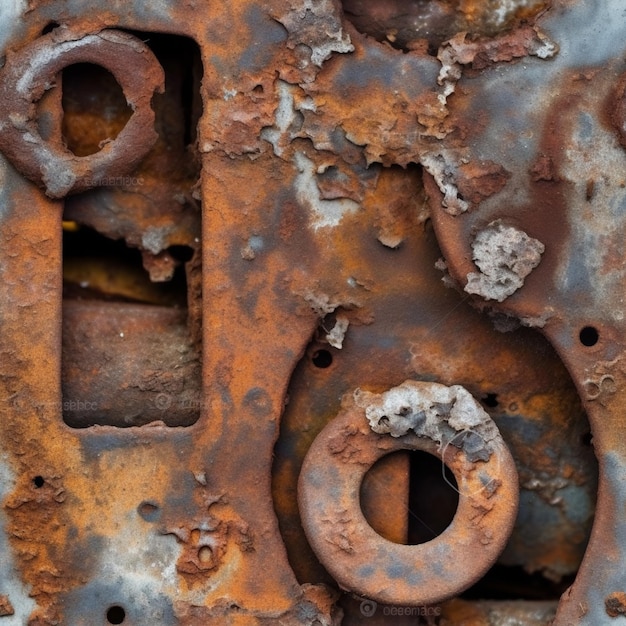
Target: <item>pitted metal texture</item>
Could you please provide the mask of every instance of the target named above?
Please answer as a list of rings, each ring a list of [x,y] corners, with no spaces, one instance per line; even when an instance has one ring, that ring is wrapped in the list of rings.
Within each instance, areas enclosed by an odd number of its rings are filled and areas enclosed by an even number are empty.
[[[0,623],[34,626],[97,624],[278,624],[298,626],[353,624],[547,624],[555,615],[558,594],[577,578],[559,604],[555,625],[611,623],[623,614],[622,450],[621,437],[623,282],[621,251],[623,188],[624,10],[618,1],[439,0],[424,3],[287,0],[202,3],[189,0],[121,1],[11,0],[0,7],[0,493]],[[452,470],[458,503],[439,531],[413,541],[418,453],[401,455],[408,448],[437,456],[428,501],[438,502],[434,476]],[[480,585],[510,574],[521,588],[514,592]],[[473,594],[493,594],[499,601],[477,603]],[[596,460],[601,467],[596,511]]]

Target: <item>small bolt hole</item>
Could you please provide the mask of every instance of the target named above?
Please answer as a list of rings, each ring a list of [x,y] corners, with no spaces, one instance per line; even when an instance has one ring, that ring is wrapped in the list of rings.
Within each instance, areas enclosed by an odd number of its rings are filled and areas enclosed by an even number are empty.
[[[315,352],[312,357],[312,361],[315,367],[322,369],[329,368],[333,361],[333,356],[328,350],[322,349]]]
[[[482,398],[482,401],[485,405],[486,406],[490,408],[495,408],[499,406],[498,395],[494,393],[489,393]]]
[[[579,337],[580,341],[584,346],[591,347],[597,344],[599,340],[599,334],[598,330],[594,327],[590,326],[586,326],[580,330]]]
[[[42,488],[45,483],[45,479],[41,476],[35,476],[32,481],[36,489],[37,488]]]
[[[124,608],[116,605],[109,608],[106,615],[108,623],[113,624],[121,624],[124,622],[126,615]]]
[[[168,251],[171,256],[178,261],[185,263],[189,262],[192,258],[194,254],[194,250],[190,246],[182,245],[173,245],[168,248]]]

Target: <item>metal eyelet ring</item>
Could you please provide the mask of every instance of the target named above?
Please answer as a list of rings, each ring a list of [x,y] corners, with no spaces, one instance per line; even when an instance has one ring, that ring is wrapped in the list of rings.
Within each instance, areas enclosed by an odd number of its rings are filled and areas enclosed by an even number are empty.
[[[8,57],[0,76],[0,149],[23,175],[45,189],[47,196],[57,198],[100,185],[100,181],[129,174],[153,146],[157,138],[151,101],[155,92],[162,93],[164,89],[164,72],[156,57],[141,40],[125,32],[111,30],[80,36],[67,29],[57,29]],[[37,103],[54,84],[55,76],[64,68],[75,63],[90,63],[101,66],[110,71],[119,83],[133,112],[129,120],[116,139],[105,144],[99,152],[89,156],[77,157],[64,146],[61,136],[46,142],[41,136],[37,126]]]
[[[427,397],[432,390],[463,390],[463,411],[469,422],[475,417],[476,426],[460,427],[456,416],[443,416],[440,422],[421,416],[421,411],[410,409],[416,425],[421,419],[424,432],[431,432],[431,437],[412,433],[395,436],[374,433],[362,405],[349,408],[324,428],[314,441],[305,459],[299,479],[298,496],[303,527],[313,550],[321,562],[342,588],[382,603],[409,606],[420,606],[434,604],[458,594],[480,578],[493,564],[504,548],[516,518],[518,503],[518,479],[513,459],[496,426],[475,400],[463,388],[409,381],[387,393],[399,390]],[[455,518],[443,533],[429,542],[417,545],[396,544],[378,535],[365,519],[359,503],[360,487],[365,474],[379,458],[397,450],[421,450],[440,457],[453,473],[458,483],[459,503]],[[396,417],[405,415],[407,406]]]

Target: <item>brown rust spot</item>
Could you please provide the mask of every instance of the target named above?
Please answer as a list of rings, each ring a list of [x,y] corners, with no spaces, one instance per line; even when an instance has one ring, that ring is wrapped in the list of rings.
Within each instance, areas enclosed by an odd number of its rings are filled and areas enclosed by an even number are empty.
[[[4,595],[0,595],[0,617],[9,616],[14,615],[14,609],[10,601],[8,596]]]
[[[537,159],[530,167],[530,175],[533,182],[544,181],[558,181],[558,175],[555,170],[555,165],[552,157],[542,154]]]
[[[626,592],[615,592],[608,596],[605,600],[606,613],[613,618],[626,615]]]
[[[485,199],[496,194],[505,187],[511,175],[503,166],[492,161],[472,162],[465,164],[461,164],[458,169],[457,187],[462,198],[475,206]]]

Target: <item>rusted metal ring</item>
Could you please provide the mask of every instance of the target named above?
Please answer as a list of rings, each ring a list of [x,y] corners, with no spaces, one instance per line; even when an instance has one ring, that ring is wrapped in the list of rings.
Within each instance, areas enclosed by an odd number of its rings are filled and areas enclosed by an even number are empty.
[[[164,72],[156,57],[142,41],[130,34],[114,30],[104,30],[97,33],[80,36],[67,29],[57,29],[8,57],[0,77],[0,149],[23,175],[44,188],[48,196],[55,198],[104,184],[102,181],[130,173],[153,146],[157,138],[151,101],[153,94],[164,92]],[[48,89],[53,86],[56,75],[64,68],[75,63],[90,63],[101,66],[110,71],[119,83],[134,113],[116,139],[105,144],[99,152],[85,157],[77,157],[64,146],[61,136],[45,141],[40,135],[37,124],[37,103]]]
[[[458,429],[458,418],[442,415],[440,427],[434,428],[442,437],[419,436],[413,432],[396,437],[373,432],[366,416],[368,409],[358,403],[346,410],[322,430],[313,443],[307,455],[300,475],[298,496],[303,527],[314,552],[342,588],[387,604],[412,605],[434,604],[457,594],[479,579],[493,564],[505,546],[516,518],[518,501],[518,480],[514,462],[495,424],[464,388],[409,381],[389,392],[401,389],[427,394],[433,389],[464,390],[464,408],[470,407],[485,428],[468,426]],[[366,473],[379,458],[398,450],[422,450],[441,457],[454,474],[458,484],[459,502],[455,517],[447,529],[434,540],[419,545],[403,545],[390,542],[377,534],[364,518],[359,501],[361,483]],[[478,445],[474,436],[485,438],[485,445]],[[412,411],[417,423],[421,418],[418,411]],[[426,430],[434,432],[427,418]],[[474,402],[474,408],[467,401],[468,396]]]

